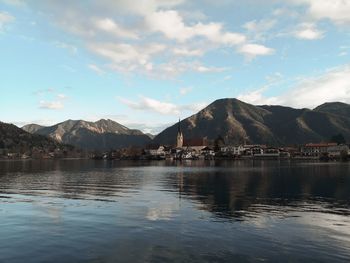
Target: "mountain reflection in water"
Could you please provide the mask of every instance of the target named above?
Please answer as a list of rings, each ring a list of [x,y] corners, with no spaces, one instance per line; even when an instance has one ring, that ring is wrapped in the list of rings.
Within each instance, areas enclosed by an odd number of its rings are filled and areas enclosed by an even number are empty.
[[[159,262],[171,261],[190,262],[275,261],[288,261],[346,262],[350,257],[350,163],[328,163],[260,161],[213,162],[195,161],[173,162],[113,162],[82,160],[62,160],[58,161],[24,161],[0,162],[0,262],[22,262],[24,258],[29,262],[58,262],[63,256],[66,262]]]
[[[179,189],[182,195],[199,201],[203,204],[202,208],[207,210],[219,217],[243,220],[245,216],[251,216],[262,212],[279,213],[283,215],[283,211],[300,210],[313,210],[317,204],[320,210],[324,210],[328,213],[350,215],[350,166],[315,164],[294,165],[288,162],[279,164],[272,162],[251,162],[252,167],[248,167],[246,162],[239,163],[232,167],[226,167],[227,163],[215,163],[221,167],[214,170],[200,171],[188,174],[183,172],[177,174],[178,180],[169,180],[174,188]]]

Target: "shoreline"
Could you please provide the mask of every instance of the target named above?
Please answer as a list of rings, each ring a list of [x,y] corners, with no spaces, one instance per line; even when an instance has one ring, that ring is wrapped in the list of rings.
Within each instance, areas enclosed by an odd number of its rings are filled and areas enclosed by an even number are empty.
[[[163,162],[161,161],[170,162],[200,162],[223,161],[229,161],[233,162],[240,161],[282,161],[310,161],[323,163],[332,162],[343,163],[350,162],[350,159],[346,160],[336,159],[323,160],[317,157],[307,157],[285,158],[264,158],[260,157],[256,158],[247,157],[239,158],[224,158],[202,159],[143,159],[133,158],[127,159],[129,158],[123,159],[105,159],[83,158],[77,158],[0,158],[0,162],[26,161],[72,161],[85,160],[109,162],[121,162],[125,161],[138,162]]]

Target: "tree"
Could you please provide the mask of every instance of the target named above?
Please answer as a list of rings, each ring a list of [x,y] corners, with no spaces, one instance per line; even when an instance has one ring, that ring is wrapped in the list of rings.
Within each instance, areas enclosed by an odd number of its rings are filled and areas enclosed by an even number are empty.
[[[340,134],[334,135],[332,136],[330,141],[338,144],[345,144],[346,142],[345,138],[344,138],[343,134],[339,133]]]
[[[220,135],[215,139],[214,144],[214,150],[215,152],[219,152],[222,146],[223,147],[225,144],[225,142],[221,135]]]
[[[341,151],[341,160],[343,161],[347,161],[349,157],[348,152],[346,151]]]

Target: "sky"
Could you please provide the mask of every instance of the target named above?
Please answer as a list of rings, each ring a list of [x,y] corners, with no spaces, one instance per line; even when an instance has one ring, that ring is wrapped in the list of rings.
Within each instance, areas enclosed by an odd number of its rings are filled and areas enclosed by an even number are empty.
[[[78,0],[74,1],[68,0],[0,0],[0,87],[1,91],[0,120],[20,126],[30,123],[50,125],[70,119],[98,120],[102,118],[114,120],[126,126],[155,134],[178,120],[190,116],[218,98],[236,98],[255,105],[281,105],[299,108],[313,108],[325,102],[336,101],[350,103],[350,0],[214,0]]]

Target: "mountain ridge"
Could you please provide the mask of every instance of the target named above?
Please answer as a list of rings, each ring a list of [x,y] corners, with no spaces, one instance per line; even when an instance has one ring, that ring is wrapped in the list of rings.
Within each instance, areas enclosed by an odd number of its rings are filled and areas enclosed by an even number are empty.
[[[348,104],[341,102],[327,102],[320,105],[314,109],[315,111],[331,113],[331,114],[340,115],[348,117],[350,116],[350,104]]]
[[[92,150],[107,150],[115,148],[120,148],[132,146],[142,146],[150,142],[151,139],[140,131],[135,129],[130,129],[110,119],[101,119],[95,122],[91,122],[83,120],[73,120],[69,119],[69,120],[58,123],[54,125],[40,128],[35,130],[33,124],[27,125],[21,128],[27,131],[35,131],[32,133],[47,136],[57,141],[73,145],[83,149]]]
[[[350,142],[350,104],[338,102],[331,102],[325,103],[313,109],[304,108],[298,109],[286,106],[274,105],[253,105],[234,98],[222,98],[214,101],[204,108],[180,122],[185,139],[207,138],[214,141],[219,135],[229,144],[255,143],[259,144],[280,145],[302,144],[310,142],[317,142],[329,140],[333,136],[340,133],[344,135],[346,139]],[[27,125],[23,127],[24,130],[31,131],[35,134],[41,134],[62,142],[90,150],[108,150],[114,148],[120,148],[132,146],[144,146],[148,144],[161,144],[174,145],[177,132],[177,124],[172,125],[161,132],[152,139],[150,135],[145,134],[138,130],[130,129],[112,120],[102,119],[95,122],[90,122],[82,120],[69,120],[47,127],[36,125]]]
[[[340,104],[336,102],[328,105],[336,105],[342,109],[345,114],[339,114],[331,107],[326,108],[321,105],[313,110],[305,108],[297,109],[291,107],[276,105],[265,105],[257,106],[243,102],[235,98],[226,98],[216,100],[203,109],[180,122],[181,127],[185,138],[191,138],[206,137],[212,141],[218,136],[222,136],[228,144],[249,143],[260,143],[274,145],[299,144],[328,140],[333,134],[343,133],[347,140],[350,140],[350,117],[343,108],[348,109],[349,104]],[[163,131],[155,137],[154,141],[161,144],[174,144],[177,131],[177,123]]]

